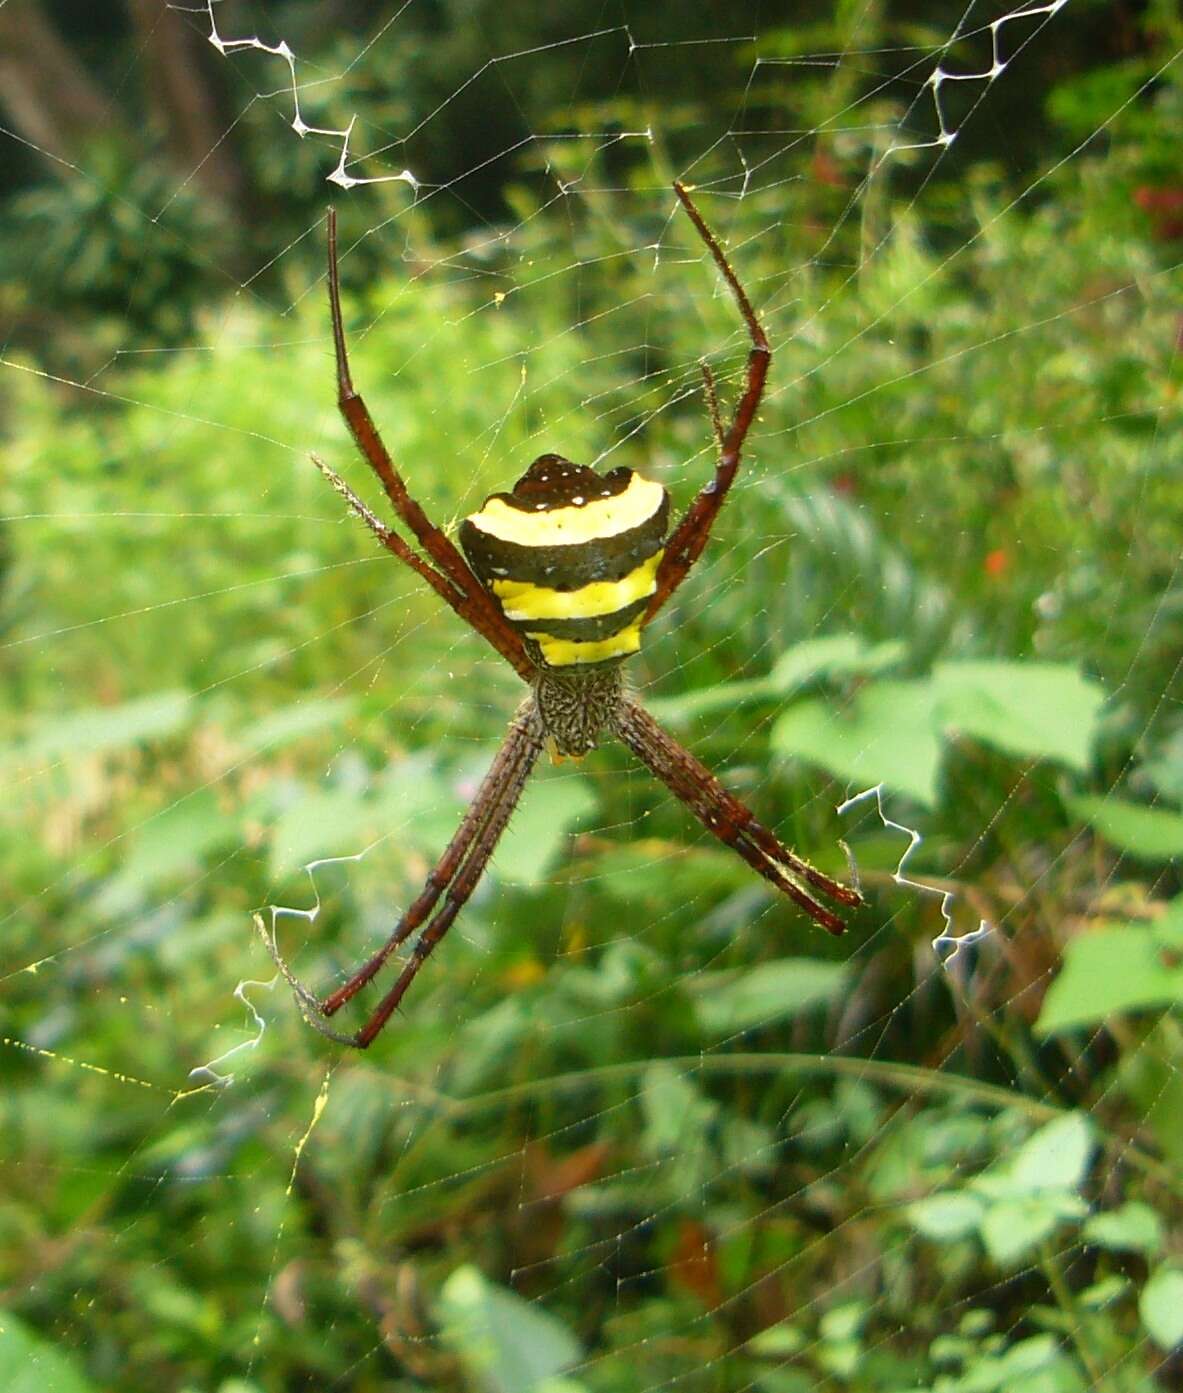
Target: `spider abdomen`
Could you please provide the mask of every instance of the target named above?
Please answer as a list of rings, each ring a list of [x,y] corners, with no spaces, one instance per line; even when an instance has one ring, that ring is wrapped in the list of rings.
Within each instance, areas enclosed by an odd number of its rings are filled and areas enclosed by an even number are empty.
[[[669,499],[665,488],[622,467],[603,475],[553,454],[537,458],[510,493],[494,494],[461,524],[460,541],[474,572],[498,604],[508,623],[525,637],[530,654],[542,668],[576,668],[618,661],[639,649],[642,618],[654,591],[668,525]]]

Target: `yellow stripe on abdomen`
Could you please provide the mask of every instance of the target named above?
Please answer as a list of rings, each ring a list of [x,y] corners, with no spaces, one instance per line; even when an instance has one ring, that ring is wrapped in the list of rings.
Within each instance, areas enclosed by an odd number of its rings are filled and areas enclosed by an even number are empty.
[[[511,506],[497,496],[490,497],[479,511],[469,515],[466,521],[482,533],[505,542],[531,547],[578,545],[587,542],[604,540],[635,528],[651,519],[663,505],[666,495],[661,485],[634,474],[625,489],[619,494],[561,506],[539,507],[534,512]]]
[[[552,667],[597,663],[627,656],[638,651],[640,647],[640,618],[630,623],[618,633],[602,640],[576,640],[556,638],[546,633],[527,633],[527,637],[538,643],[544,661]]]
[[[594,581],[574,590],[562,591],[523,581],[493,579],[492,589],[508,619],[512,621],[591,618],[611,614],[655,592],[656,573],[664,551],[658,550],[630,573],[617,581]]]

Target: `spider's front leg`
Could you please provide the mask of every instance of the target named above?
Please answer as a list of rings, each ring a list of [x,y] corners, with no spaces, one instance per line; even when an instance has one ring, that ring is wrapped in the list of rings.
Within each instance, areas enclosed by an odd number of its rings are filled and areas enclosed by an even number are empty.
[[[645,624],[653,619],[687,575],[704,548],[714,522],[738,471],[742,448],[761,400],[772,355],[770,343],[736,274],[684,185],[676,181],[673,188],[728,286],[748,330],[752,345],[749,351],[745,389],[727,429],[722,428],[713,376],[707,367],[704,371],[708,402],[720,451],[713,479],[702,488],[670,536],[657,575],[657,585],[644,615]]]
[[[340,479],[318,459],[317,466],[354,511],[388,549],[420,574],[453,609],[494,647],[528,683],[534,673],[519,636],[512,630],[448,536],[429,519],[419,503],[412,497],[386,449],[365,401],[353,385],[341,307],[335,209],[327,212],[329,298],[337,373],[338,406],[358,449],[380,481],[396,513],[434,564],[430,565],[393,532],[381,525]]]

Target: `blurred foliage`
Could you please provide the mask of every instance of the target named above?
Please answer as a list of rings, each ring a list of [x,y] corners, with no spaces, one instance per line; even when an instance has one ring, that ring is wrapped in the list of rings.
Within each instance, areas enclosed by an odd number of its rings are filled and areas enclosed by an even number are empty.
[[[393,1026],[365,1057],[346,1057],[306,1027],[250,928],[256,907],[302,982],[330,984],[382,938],[453,827],[516,701],[516,679],[369,542],[305,457],[315,447],[368,489],[333,409],[330,353],[312,249],[278,259],[294,308],[197,294],[159,225],[140,250],[92,219],[83,238],[29,198],[64,283],[83,247],[101,366],[80,388],[6,370],[0,511],[12,517],[1,584],[0,884],[6,886],[4,1095],[0,1096],[0,1371],[37,1369],[38,1387],[263,1392],[309,1387],[623,1393],[645,1388],[1058,1393],[1165,1390],[1179,1370],[1180,1190],[1183,739],[1177,688],[1182,635],[1177,249],[1142,191],[1170,174],[1162,130],[1178,119],[1179,77],[1166,75],[1134,114],[1136,137],[1081,153],[1018,205],[1006,172],[984,157],[918,193],[915,170],[872,187],[847,219],[875,125],[826,140],[786,219],[779,186],[703,206],[724,225],[778,350],[750,461],[709,554],[632,668],[655,710],[803,853],[840,872],[844,833],[873,903],[843,941],[823,941],[612,749],[540,774],[489,879]],[[566,200],[562,246],[543,215],[542,182],[597,168],[594,140],[532,151],[498,193],[518,223],[504,249],[448,240],[422,205],[345,260],[356,371],[389,445],[433,514],[452,521],[548,447],[652,471],[684,501],[712,463],[696,363],[708,352],[729,392],[743,371],[743,340],[688,236],[646,202],[668,152]],[[1089,135],[1135,79],[1119,66],[1049,87],[1047,118]],[[889,810],[925,835],[905,869],[937,894],[897,883],[906,841],[868,810],[832,816],[848,784],[883,782]],[[987,919],[997,930],[938,967],[944,890],[959,932]],[[280,163],[308,149],[290,139],[259,159],[260,188],[312,187]],[[129,323],[182,351],[108,360]],[[834,90],[802,87],[805,125],[837,109]],[[112,291],[125,279],[147,297],[144,321]],[[345,201],[358,237],[380,216]],[[661,238],[668,255],[618,255]]]

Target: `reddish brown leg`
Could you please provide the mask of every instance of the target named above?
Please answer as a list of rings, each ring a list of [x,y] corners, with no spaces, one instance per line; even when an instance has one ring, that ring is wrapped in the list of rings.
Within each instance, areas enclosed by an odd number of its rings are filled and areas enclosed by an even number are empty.
[[[435,571],[408,561],[528,682],[535,674],[518,633],[510,627],[450,539],[428,519],[422,508],[410,495],[385,448],[370,413],[352,382],[341,310],[335,210],[330,208],[327,214],[328,240],[328,282],[338,381],[338,405],[359,450],[375,472],[397,514],[466,603],[463,607],[436,583],[440,577]],[[403,544],[401,551],[382,538],[383,543],[404,560],[415,554]],[[343,491],[338,482],[330,478],[339,491]],[[368,521],[364,509],[360,515]]]
[[[699,364],[703,380],[704,392],[717,446],[720,452],[725,448],[726,441],[725,432],[721,419],[716,380],[708,362],[704,360]]]
[[[719,422],[712,375],[706,374],[708,396],[717,435],[720,439],[720,451],[713,479],[703,487],[669,538],[656,577],[657,585],[644,616],[645,624],[657,614],[684,579],[703,550],[716,517],[737,474],[742,447],[762,398],[772,350],[747,296],[720,245],[682,184],[674,183],[674,189],[732,293],[746,325],[753,345],[748,356],[746,387],[725,434]]]
[[[444,894],[444,904],[421,935],[395,985],[350,1043],[365,1049],[387,1023],[422,964],[451,925],[477,884],[518,800],[542,747],[543,731],[532,697],[518,710],[506,738],[452,840],[430,875],[420,895],[405,911],[386,943],[340,988],[321,1003],[320,1012],[331,1017],[377,975],[394,951],[427,920]]]
[[[792,900],[816,922],[833,934],[841,934],[846,927],[842,919],[812,896],[803,886],[810,886],[837,903],[853,909],[864,904],[860,892],[828,877],[786,847],[686,749],[668,735],[639,704],[627,698],[622,704],[615,723],[618,736],[661,781],[696,814],[704,827]]]
[[[412,568],[471,626],[481,632],[478,615],[469,596],[458,591],[449,580],[437,572],[405,543],[399,535],[384,525],[338,474],[313,452],[311,459],[333,488],[346,502],[351,511],[359,518],[389,551]],[[521,675],[529,677],[524,671]]]

